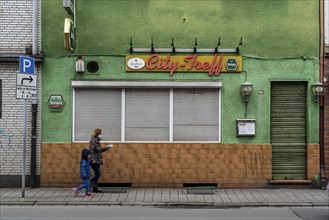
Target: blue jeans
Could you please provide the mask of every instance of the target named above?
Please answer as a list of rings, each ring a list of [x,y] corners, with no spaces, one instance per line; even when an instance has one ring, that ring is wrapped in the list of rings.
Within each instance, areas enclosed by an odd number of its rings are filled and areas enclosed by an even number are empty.
[[[86,189],[86,193],[90,193],[90,180],[88,179],[83,179],[83,183],[77,187],[77,190],[80,190],[84,188]]]
[[[98,183],[98,181],[101,175],[100,166],[101,165],[95,164],[91,164],[91,167],[94,173],[94,177],[91,180],[91,181],[93,184],[93,186],[97,187]]]

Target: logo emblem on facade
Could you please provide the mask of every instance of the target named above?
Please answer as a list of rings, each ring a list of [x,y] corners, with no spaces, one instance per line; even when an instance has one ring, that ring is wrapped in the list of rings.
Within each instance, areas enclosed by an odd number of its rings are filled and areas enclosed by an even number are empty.
[[[145,61],[143,59],[137,58],[133,58],[129,59],[127,63],[128,67],[135,70],[142,69],[145,65]]]
[[[51,95],[48,100],[48,105],[52,113],[53,112],[61,112],[64,105],[64,100],[62,96],[63,95],[59,95],[55,94],[57,95]]]
[[[227,70],[231,71],[235,71],[237,69],[238,65],[238,63],[236,59],[234,58],[230,58],[228,59],[227,60],[227,61],[225,65],[226,65]]]

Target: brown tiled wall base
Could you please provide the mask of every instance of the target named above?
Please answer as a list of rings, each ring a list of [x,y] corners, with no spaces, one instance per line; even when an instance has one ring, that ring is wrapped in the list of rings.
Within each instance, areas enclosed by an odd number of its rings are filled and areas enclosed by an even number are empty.
[[[308,180],[312,180],[314,176],[319,176],[320,174],[320,146],[317,144],[307,145],[307,176]]]
[[[217,183],[219,188],[253,188],[266,187],[272,176],[271,145],[252,145],[220,144],[114,144],[114,148],[104,154],[104,164],[102,167],[102,176],[100,180],[101,183],[131,183],[133,187],[183,187],[183,183]],[[71,187],[80,183],[79,174],[79,169],[80,153],[83,148],[89,146],[86,144],[42,144],[41,187]]]

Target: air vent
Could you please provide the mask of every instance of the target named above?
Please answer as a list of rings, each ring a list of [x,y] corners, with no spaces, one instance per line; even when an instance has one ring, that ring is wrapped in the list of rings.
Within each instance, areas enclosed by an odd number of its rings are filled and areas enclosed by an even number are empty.
[[[89,61],[87,64],[87,71],[90,73],[97,73],[99,69],[99,61]]]

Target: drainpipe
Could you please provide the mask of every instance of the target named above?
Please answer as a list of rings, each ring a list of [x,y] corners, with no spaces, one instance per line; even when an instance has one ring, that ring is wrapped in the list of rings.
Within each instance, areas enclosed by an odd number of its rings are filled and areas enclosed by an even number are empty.
[[[38,31],[37,23],[38,7],[38,0],[33,0],[33,6],[32,4],[33,10],[33,18],[32,16],[33,22],[33,28],[32,51],[33,56],[37,55],[37,33],[38,35],[37,29]]]
[[[37,137],[36,132],[37,134],[37,101],[33,101],[32,104],[31,108],[32,114],[32,118],[31,139],[31,152],[30,173],[30,187],[35,187],[37,186],[36,173],[36,148],[37,142],[36,144]],[[38,13],[38,0],[33,0],[33,6],[32,4],[33,9],[33,13],[32,17],[33,23],[32,21],[33,27],[32,32],[32,55],[35,56],[37,55],[38,43],[37,45],[38,27],[37,23]],[[37,74],[37,67],[35,64],[35,74]]]
[[[326,179],[324,167],[324,98],[322,95],[320,98],[320,150],[320,177],[321,189],[326,189]],[[324,56],[324,0],[320,0],[320,82],[324,84],[324,61],[325,63]]]

